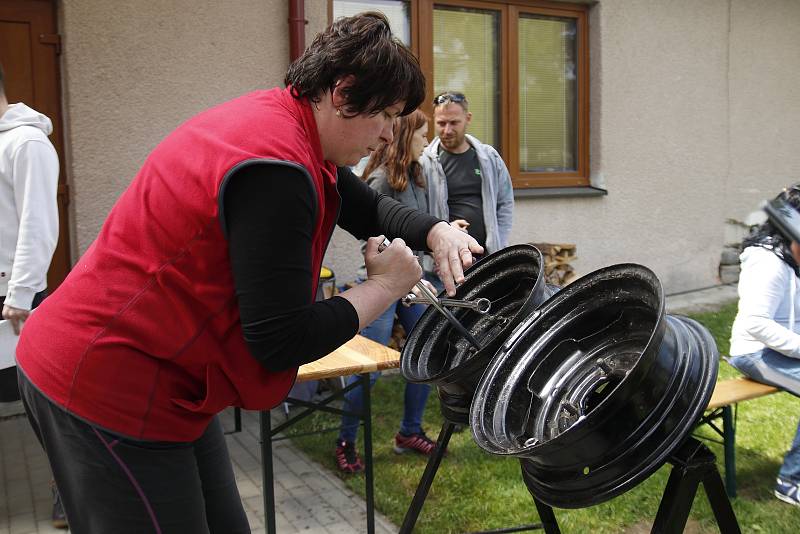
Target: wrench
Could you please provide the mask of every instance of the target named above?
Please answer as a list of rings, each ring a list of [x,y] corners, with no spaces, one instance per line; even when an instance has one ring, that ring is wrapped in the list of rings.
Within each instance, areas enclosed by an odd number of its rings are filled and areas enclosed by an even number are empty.
[[[444,298],[438,299],[439,304],[449,307],[455,307],[471,309],[476,312],[483,315],[489,312],[491,307],[491,301],[486,298],[479,298],[472,300],[467,300]],[[402,303],[407,305],[416,304],[432,304],[425,298],[419,298],[412,293],[402,298]]]
[[[452,313],[441,305],[435,294],[428,289],[422,281],[418,281],[415,286],[437,311],[443,315],[451,325],[454,328],[478,351],[482,348],[480,344],[462,324],[458,320]],[[392,243],[385,237],[383,241],[378,248],[380,253]]]

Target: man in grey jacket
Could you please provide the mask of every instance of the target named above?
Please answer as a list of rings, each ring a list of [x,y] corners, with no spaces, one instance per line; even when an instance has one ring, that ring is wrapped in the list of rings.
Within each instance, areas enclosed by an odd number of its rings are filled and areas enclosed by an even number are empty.
[[[448,221],[466,231],[484,247],[487,253],[492,253],[507,246],[512,223],[514,200],[511,180],[507,167],[497,151],[491,146],[483,143],[466,132],[472,117],[466,97],[459,92],[444,92],[434,99],[434,123],[437,136],[425,150],[420,160],[427,182],[429,212],[433,215]],[[433,270],[431,258],[426,258],[426,271]]]

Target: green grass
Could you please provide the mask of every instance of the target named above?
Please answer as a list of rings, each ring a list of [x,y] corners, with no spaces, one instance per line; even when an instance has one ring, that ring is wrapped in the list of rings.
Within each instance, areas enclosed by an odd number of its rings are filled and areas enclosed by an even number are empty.
[[[521,479],[519,461],[512,459],[496,457],[483,452],[472,441],[469,430],[454,434],[418,521],[415,533],[457,533],[513,526],[537,521],[538,517],[530,496]],[[800,510],[780,502],[771,495],[776,473],[795,432],[798,420],[798,400],[788,394],[783,393],[743,403],[739,408],[736,447],[738,496],[732,503],[743,532],[785,533],[800,532]],[[378,510],[396,524],[401,523],[425,466],[425,458],[415,455],[395,455],[392,451],[392,440],[401,420],[404,382],[400,376],[381,377],[373,389],[372,399],[376,505]],[[671,468],[667,464],[645,482],[623,495],[603,504],[580,510],[556,510],[556,516],[563,533],[618,533],[633,525],[650,527],[654,518]],[[335,432],[297,438],[294,443],[325,467],[336,473],[333,455]],[[712,313],[693,316],[710,329],[722,354],[727,353],[730,328],[736,310],[734,304]],[[698,532],[719,532],[704,493],[700,489],[692,508],[691,519]],[[426,411],[424,426],[434,438],[443,423],[433,392]],[[309,419],[302,430],[329,428],[336,423],[334,416],[317,413]],[[342,476],[347,485],[356,493],[364,495],[363,475]],[[710,448],[717,455],[720,472],[724,472],[721,444],[709,443]],[[723,362],[719,379],[735,377],[737,372]],[[706,430],[702,435],[713,436]]]

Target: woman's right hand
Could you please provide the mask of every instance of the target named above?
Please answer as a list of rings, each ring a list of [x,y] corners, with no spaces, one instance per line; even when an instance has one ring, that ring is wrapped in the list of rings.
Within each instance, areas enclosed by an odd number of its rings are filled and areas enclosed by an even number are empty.
[[[396,238],[380,253],[379,248],[385,239],[382,235],[368,239],[364,258],[368,275],[368,280],[378,283],[395,299],[399,299],[406,295],[411,289],[422,278],[422,270],[417,257],[401,238]]]

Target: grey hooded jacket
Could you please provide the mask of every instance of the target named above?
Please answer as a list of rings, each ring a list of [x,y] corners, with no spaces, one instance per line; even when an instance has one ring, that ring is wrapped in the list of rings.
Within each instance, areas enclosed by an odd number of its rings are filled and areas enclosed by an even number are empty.
[[[512,225],[514,204],[512,183],[508,169],[498,152],[490,145],[484,144],[468,133],[465,138],[476,151],[481,169],[482,181],[482,199],[484,222],[486,230],[486,253],[493,253],[507,246]],[[426,147],[420,160],[427,183],[429,213],[436,217],[449,221],[448,196],[447,180],[438,155],[441,140],[437,137]],[[426,270],[432,270],[432,265],[425,265]],[[432,259],[428,256],[426,262]]]

